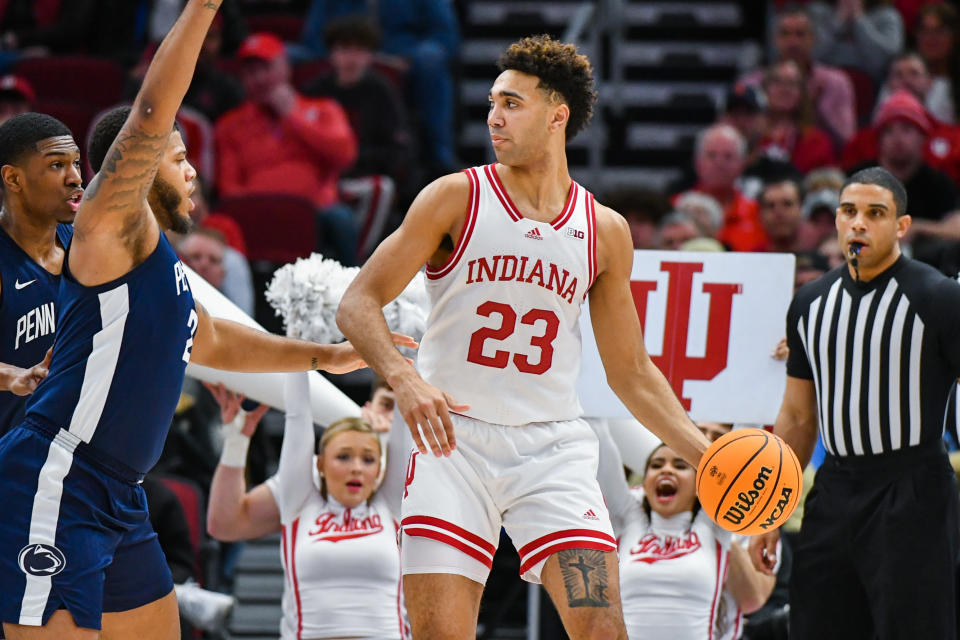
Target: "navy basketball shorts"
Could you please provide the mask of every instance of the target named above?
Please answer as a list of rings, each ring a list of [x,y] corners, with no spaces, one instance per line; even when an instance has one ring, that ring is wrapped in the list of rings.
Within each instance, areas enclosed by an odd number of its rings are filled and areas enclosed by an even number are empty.
[[[54,439],[22,424],[0,439],[0,493],[4,505],[0,522],[0,621],[31,626],[44,625],[56,609],[67,609],[80,627],[101,629],[101,613],[124,611],[142,606],[169,594],[173,587],[171,575],[149,520],[145,494],[138,482],[110,474],[104,468],[76,455],[77,437],[62,431]]]

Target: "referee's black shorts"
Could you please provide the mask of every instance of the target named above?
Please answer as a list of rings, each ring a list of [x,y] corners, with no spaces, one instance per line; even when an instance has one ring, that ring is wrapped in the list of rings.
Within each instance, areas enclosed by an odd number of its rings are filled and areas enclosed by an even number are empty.
[[[908,449],[867,457],[827,457],[817,473],[815,483],[806,501],[801,531],[795,548],[790,593],[790,640],[957,640],[957,565],[960,540],[957,481],[940,441]]]

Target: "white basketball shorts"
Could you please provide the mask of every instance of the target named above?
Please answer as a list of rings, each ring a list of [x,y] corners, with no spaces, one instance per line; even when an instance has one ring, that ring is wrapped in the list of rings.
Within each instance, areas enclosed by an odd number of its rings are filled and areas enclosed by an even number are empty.
[[[401,557],[403,574],[446,573],[460,574],[484,585],[491,568],[502,525],[520,554],[520,577],[537,584],[544,564],[550,555],[566,549],[593,549],[616,552],[617,545],[597,479],[598,445],[595,433],[584,420],[532,423],[521,426],[496,425],[452,414],[456,437],[456,449],[448,459],[414,451],[409,459],[402,509]]]

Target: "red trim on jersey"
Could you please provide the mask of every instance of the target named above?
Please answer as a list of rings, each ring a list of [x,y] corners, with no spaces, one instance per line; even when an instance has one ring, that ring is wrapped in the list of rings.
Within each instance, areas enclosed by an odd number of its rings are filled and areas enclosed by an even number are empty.
[[[603,532],[591,529],[572,529],[555,532],[536,539],[525,545],[518,550],[518,554],[521,558],[538,548],[549,542],[563,538],[576,537],[591,537],[596,538],[605,542],[612,546],[616,547],[616,540],[609,535]]]
[[[496,547],[485,539],[465,529],[447,521],[435,517],[427,516],[410,516],[402,520],[401,525],[404,532],[407,532],[407,527],[411,525],[425,525],[434,526],[448,531],[474,544],[490,554],[491,558],[496,552]]]
[[[587,235],[588,257],[588,285],[585,291],[589,291],[596,279],[597,275],[597,229],[595,207],[595,200],[594,195],[588,192],[586,199]]]
[[[567,201],[561,213],[550,225],[556,230],[561,229],[569,220],[571,218],[575,208],[579,186],[576,182],[572,181],[568,194]]]
[[[560,551],[570,549],[588,549],[599,550],[605,552],[615,552],[617,547],[602,541],[569,540],[569,541],[557,543],[544,548],[522,562],[519,571],[521,576],[541,561]]]
[[[301,639],[303,626],[302,615],[302,607],[297,578],[295,553],[296,545],[296,540],[299,518],[293,521],[290,538],[291,542],[290,549],[290,561],[288,567],[292,577],[297,613],[297,639]]]
[[[516,222],[525,218],[513,202],[503,184],[496,169],[496,163],[484,166],[484,170],[494,191],[508,215]],[[572,181],[565,204],[559,215],[550,223],[555,230],[559,230],[571,217],[575,208],[576,197],[579,187],[576,182]]]
[[[510,198],[502,184],[496,171],[495,164],[496,163],[484,166],[484,171],[493,190],[497,196],[509,217],[515,222],[524,218]]]
[[[715,542],[717,557],[716,577],[715,592],[713,597],[709,623],[708,636],[708,640],[713,640],[714,636],[714,628],[721,591],[722,575],[724,572],[722,569],[725,553],[719,541]]]
[[[405,525],[403,530],[405,534],[412,536],[417,536],[432,539],[449,545],[482,563],[489,569],[492,569],[492,558],[475,548],[464,543],[460,540],[444,533],[431,529],[411,528]]]
[[[364,225],[359,235],[359,239],[357,243],[358,247],[365,247],[365,246],[376,216],[382,195],[382,182],[380,174],[371,176],[373,186],[372,195],[367,210],[364,215]]]
[[[286,573],[286,578],[290,581],[290,570],[288,558],[287,547],[288,544],[287,539],[287,530],[285,526],[281,525],[282,544],[281,545],[283,561],[284,566]],[[291,585],[292,587],[292,580]]]
[[[468,177],[470,185],[470,203],[459,243],[443,265],[434,269],[428,264],[425,269],[425,275],[430,279],[438,279],[450,273],[461,258],[469,241],[475,226],[478,215],[480,190],[479,179],[474,168],[464,170]]]

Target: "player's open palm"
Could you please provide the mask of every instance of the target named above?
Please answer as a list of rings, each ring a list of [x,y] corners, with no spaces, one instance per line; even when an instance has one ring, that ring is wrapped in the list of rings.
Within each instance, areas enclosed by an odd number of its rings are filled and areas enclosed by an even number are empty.
[[[23,369],[20,374],[11,382],[10,391],[16,395],[21,396],[29,395],[33,393],[41,381],[48,375],[50,363],[52,356],[52,347],[47,350],[44,360],[29,369]]]
[[[469,409],[469,405],[459,403],[448,394],[428,383],[418,376],[414,376],[410,380],[395,388],[398,407],[420,452],[426,455],[428,447],[437,457],[450,455],[456,446],[456,439],[449,411],[465,411]]]

